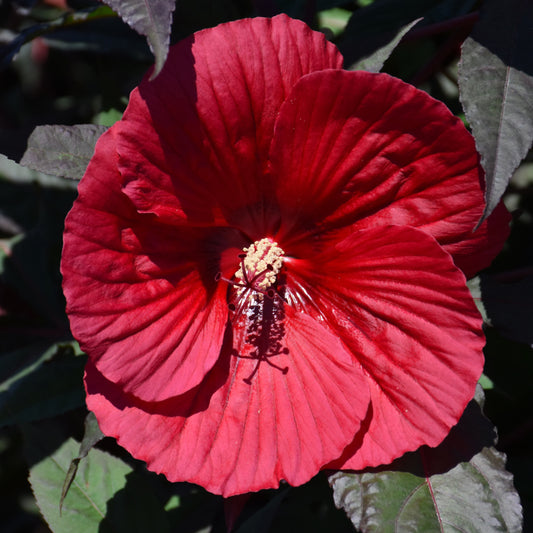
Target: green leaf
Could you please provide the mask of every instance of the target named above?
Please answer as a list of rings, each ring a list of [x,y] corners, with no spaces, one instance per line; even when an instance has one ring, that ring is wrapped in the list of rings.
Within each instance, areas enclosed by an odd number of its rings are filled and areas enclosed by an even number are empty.
[[[279,508],[287,494],[289,489],[283,488],[276,492],[266,505],[265,505],[250,517],[245,520],[236,531],[236,533],[265,533],[272,530],[271,529],[272,522]]]
[[[23,45],[38,37],[52,34],[55,32],[81,25],[91,21],[116,17],[115,13],[106,6],[97,6],[84,11],[73,12],[69,11],[57,19],[52,21],[33,25],[26,28],[11,41],[7,44],[0,47],[0,69],[8,65],[13,58]]]
[[[40,343],[2,356],[0,360],[0,375],[2,379],[0,386],[0,427],[12,424],[32,421],[56,415],[83,405],[85,396],[82,381],[85,362],[85,356],[76,356],[71,344],[58,344],[44,350],[44,344]]]
[[[55,449],[47,436],[33,428],[27,428],[25,432],[28,458],[33,465],[30,469],[29,479],[39,507],[46,521],[54,533],[129,533],[150,531],[165,533],[170,531],[162,505],[156,498],[150,485],[145,478],[120,459],[98,449],[91,449],[86,458],[80,464],[77,474],[63,503],[62,513],[59,512],[59,504],[64,480],[72,460],[77,456],[80,444],[71,438]]]
[[[20,162],[24,166],[44,173],[77,180],[81,179],[94,152],[95,145],[99,137],[107,128],[103,126],[86,124],[71,126],[53,125],[37,126],[28,139],[28,147]]]
[[[349,67],[349,70],[363,70],[376,73],[380,72],[385,62],[399,43],[405,34],[423,18],[419,18],[402,27],[390,42],[376,50],[368,56],[361,58]]]
[[[148,2],[144,0],[105,0],[106,3],[132,28],[138,33],[145,36],[150,47],[155,57],[155,67],[152,78],[158,75],[162,68],[167,57],[170,39],[170,33],[172,22],[172,14],[175,8],[175,0],[152,0]]]
[[[45,189],[40,191],[41,200],[35,204],[40,208],[35,226],[25,234],[18,235],[4,243],[6,254],[1,259],[0,284],[9,289],[11,297],[5,302],[7,310],[13,307],[10,319],[2,322],[2,340],[7,342],[9,336],[19,336],[19,344],[31,342],[31,337],[49,338],[52,342],[70,338],[67,319],[65,315],[65,304],[61,289],[61,279],[59,271],[59,261],[61,249],[61,237],[64,219],[67,211],[72,204],[72,192]],[[20,328],[28,328],[27,332],[21,333]]]
[[[319,12],[317,15],[318,22],[322,32],[325,29],[329,30],[334,37],[336,37],[342,33],[346,26],[351,15],[351,11],[337,7],[333,7],[333,8]]]
[[[486,324],[497,329],[503,335],[513,340],[533,346],[533,277],[529,268],[522,271],[476,276],[467,282],[473,298]]]
[[[85,418],[84,427],[84,436],[80,446],[79,454],[71,461],[63,486],[59,506],[61,515],[64,500],[73,482],[77,472],[80,461],[86,457],[91,448],[95,446],[99,441],[103,439],[105,435],[101,432],[95,415],[90,411]]]
[[[510,0],[506,2],[491,0],[485,3],[480,19],[469,38],[464,42],[459,67],[459,78],[460,98],[475,138],[477,148],[481,155],[481,162],[486,174],[486,206],[482,221],[491,213],[498,203],[514,171],[528,152],[533,142],[533,56],[531,52],[531,29],[533,25],[533,12],[529,0]]]
[[[100,125],[107,127],[111,126],[122,118],[123,112],[115,108],[111,108],[111,109],[98,113],[94,119],[94,123]]]
[[[496,328],[504,335],[511,339],[533,345],[533,276],[529,275],[519,276],[510,276],[504,281],[506,274],[500,274],[495,276],[485,275],[479,277],[480,294],[490,325]]]
[[[485,448],[467,463],[462,463],[445,473],[423,478],[408,473],[390,472],[355,474],[336,473],[329,478],[333,488],[336,504],[344,509],[351,518],[354,525],[363,532],[424,532],[461,531],[490,533],[495,532],[521,532],[521,508],[518,496],[513,486],[512,475],[505,470],[505,455],[492,448]]]
[[[406,454],[387,468],[369,469],[363,473],[351,473],[338,472],[329,476],[336,505],[345,511],[356,528],[365,533],[462,531],[490,533],[495,532],[521,532],[521,507],[518,495],[513,486],[512,475],[505,470],[505,455],[490,447],[495,437],[489,422],[484,418],[478,404],[474,401],[469,404],[459,423],[439,447],[432,449],[423,447],[416,452]]]
[[[10,199],[9,197],[17,195],[21,197],[17,203],[23,203],[24,196],[36,196],[27,191],[30,185],[35,189],[43,187],[52,189],[75,190],[77,186],[76,182],[51,175],[39,172],[23,166],[0,153],[0,197],[2,201],[0,203],[3,209]],[[27,198],[27,203],[36,200],[33,198]],[[6,192],[6,187],[13,190]],[[22,187],[24,185],[28,186],[26,188]]]
[[[348,66],[353,65],[370,56],[396,39],[403,29],[417,19],[424,18],[423,24],[438,22],[462,13],[472,2],[471,0],[458,2],[454,0],[381,0],[354,12],[346,28],[345,34],[338,44]]]

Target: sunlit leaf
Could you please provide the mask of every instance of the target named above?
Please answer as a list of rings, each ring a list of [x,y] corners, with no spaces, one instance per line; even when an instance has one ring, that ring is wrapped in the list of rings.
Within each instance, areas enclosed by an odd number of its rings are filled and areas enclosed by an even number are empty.
[[[105,111],[98,113],[94,120],[95,123],[102,126],[109,127],[122,118],[123,113],[119,109],[112,108]]]
[[[61,515],[59,509],[59,504],[64,480],[72,460],[77,457],[80,444],[73,439],[69,439],[57,448],[40,432],[30,427],[25,433],[28,448],[27,455],[31,464],[29,479],[39,507],[45,519],[54,533],[125,533],[150,531],[168,533],[169,527],[162,506],[153,493],[150,484],[122,460],[98,449],[91,449],[85,459],[81,462],[76,476],[64,501]]]
[[[463,43],[459,72],[460,97],[467,119],[471,126],[486,174],[486,207],[483,219],[489,215],[498,203],[513,173],[532,145],[533,137],[533,56],[531,52],[531,29],[533,25],[533,12],[529,0],[511,0],[505,3],[498,0],[486,1],[480,19],[469,38]]]
[[[122,19],[131,27],[140,34],[146,36],[149,45],[155,57],[155,69],[153,75],[154,78],[160,72],[167,57],[170,38],[170,33],[172,21],[172,14],[176,4],[175,0],[152,0],[148,2],[144,0],[104,0],[108,5],[119,14]]]
[[[511,475],[505,469],[505,455],[492,448],[485,448],[467,463],[461,463],[448,472],[423,478],[404,472],[388,472],[355,474],[335,473],[330,479],[334,492],[336,503],[348,513],[356,527],[363,532],[429,532],[450,531],[517,532],[521,532],[521,508],[518,495],[514,489]]]
[[[325,28],[331,31],[331,32],[335,37],[342,33],[348,22],[351,12],[345,9],[336,7],[319,12],[317,16],[320,28]]]
[[[505,470],[505,456],[491,447],[495,436],[490,424],[483,416],[477,403],[473,401],[469,405],[459,423],[441,445],[433,449],[423,447],[419,451],[407,454],[388,467],[370,469],[363,473],[351,473],[337,472],[329,477],[336,505],[345,510],[355,527],[364,533],[373,532],[386,533],[391,532],[448,531],[519,532],[521,528],[521,508],[518,495],[513,486],[512,475]]]
[[[48,174],[74,179],[81,179],[93,153],[96,142],[100,136],[107,128],[102,126],[87,124],[83,125],[68,126],[56,125],[37,126],[28,140],[28,147],[21,160],[20,164],[35,170]]]
[[[10,196],[14,197],[17,195],[21,197],[16,203],[19,204],[23,203],[24,196],[33,196],[36,194],[29,195],[27,190],[20,185],[30,185],[39,184],[33,189],[40,189],[40,186],[47,188],[60,189],[75,190],[77,186],[77,182],[39,172],[23,166],[0,153],[0,194],[2,209],[9,202]],[[26,203],[36,202],[34,198],[26,198]]]

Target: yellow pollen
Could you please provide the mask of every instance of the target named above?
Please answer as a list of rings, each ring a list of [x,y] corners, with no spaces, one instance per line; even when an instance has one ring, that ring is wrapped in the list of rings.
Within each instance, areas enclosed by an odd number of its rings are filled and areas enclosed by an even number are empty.
[[[283,262],[284,251],[273,241],[269,237],[256,241],[247,248],[242,249],[246,254],[243,263],[246,273],[245,277],[241,266],[235,275],[241,282],[253,282],[254,287],[260,290],[266,290],[272,286],[276,281],[276,277],[280,272]],[[253,279],[260,274],[257,279]]]

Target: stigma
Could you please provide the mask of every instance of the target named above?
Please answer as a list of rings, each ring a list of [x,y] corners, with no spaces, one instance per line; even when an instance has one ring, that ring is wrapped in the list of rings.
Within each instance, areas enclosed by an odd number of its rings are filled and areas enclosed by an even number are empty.
[[[244,253],[240,255],[241,259],[241,265],[235,276],[238,283],[245,287],[253,289],[261,293],[265,293],[276,283],[277,277],[282,267],[284,252],[271,238],[263,238],[253,243],[248,247],[243,249]]]

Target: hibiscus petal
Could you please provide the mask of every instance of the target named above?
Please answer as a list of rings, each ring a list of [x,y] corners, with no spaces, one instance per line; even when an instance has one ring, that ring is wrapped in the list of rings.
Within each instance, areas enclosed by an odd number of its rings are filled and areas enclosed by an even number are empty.
[[[460,258],[470,274],[486,266],[501,248],[508,234],[508,219],[498,214],[491,224],[489,234],[485,225],[479,232],[472,233],[483,211],[483,177],[473,139],[461,123],[444,105],[423,92],[389,75],[329,70],[310,74],[299,81],[282,107],[275,128],[275,134],[271,150],[272,172],[288,233],[295,228],[323,231],[353,224],[355,229],[393,224],[415,226],[432,235],[451,253],[468,250],[470,256],[467,262]]]
[[[316,70],[342,67],[342,57],[333,44],[327,42],[323,34],[312,31],[302,22],[281,15],[271,19],[258,18],[237,21],[199,32],[171,48],[163,70],[153,82],[147,77],[132,94],[120,128],[118,151],[120,155],[120,169],[125,181],[125,191],[139,209],[172,220],[188,219],[206,223],[224,220],[248,225],[263,224],[263,218],[269,209],[264,195],[267,185],[263,177],[275,120],[280,106],[295,83],[303,75]]]
[[[295,486],[309,480],[323,465],[339,456],[348,443],[352,441],[367,413],[369,396],[366,379],[359,364],[353,361],[336,336],[306,315],[288,310],[284,323],[283,349],[274,359],[277,367],[263,361],[250,359],[239,355],[247,342],[245,329],[238,330],[232,350],[231,338],[220,361],[197,388],[182,396],[157,404],[144,404],[126,395],[116,386],[104,379],[92,365],[88,365],[86,373],[87,405],[96,415],[103,433],[118,438],[119,443],[137,458],[146,461],[151,470],[164,473],[169,480],[194,482],[213,492],[226,496],[278,486],[282,479]]]
[[[446,252],[426,233],[410,227],[389,226],[368,229],[353,233],[337,242],[332,236],[313,257],[287,260],[287,298],[289,302],[322,320],[342,341],[364,368],[371,386],[372,418],[362,442],[358,441],[349,448],[342,461],[334,463],[335,468],[361,468],[388,463],[405,452],[414,450],[423,444],[434,446],[439,444],[460,417],[467,403],[473,396],[483,365],[483,343],[482,321],[466,286],[464,276]]]
[[[465,274],[466,278],[471,278],[482,269],[488,267],[496,256],[500,251],[510,232],[510,226],[511,216],[503,202],[500,202],[491,214],[476,231],[467,235],[460,241],[445,245],[446,250],[453,256],[455,263]]]
[[[79,196],[66,220],[61,270],[64,277],[63,285],[72,331],[83,349],[106,377],[146,401],[161,400],[184,392],[197,385],[219,357],[228,314],[224,287],[218,287],[214,280],[219,265],[210,263],[218,256],[211,249],[219,238],[225,244],[232,242],[227,230],[199,230],[166,227],[158,223],[154,216],[136,213],[131,201],[120,191],[120,175],[116,168],[115,131],[112,127],[97,143],[95,154],[79,187]]]

